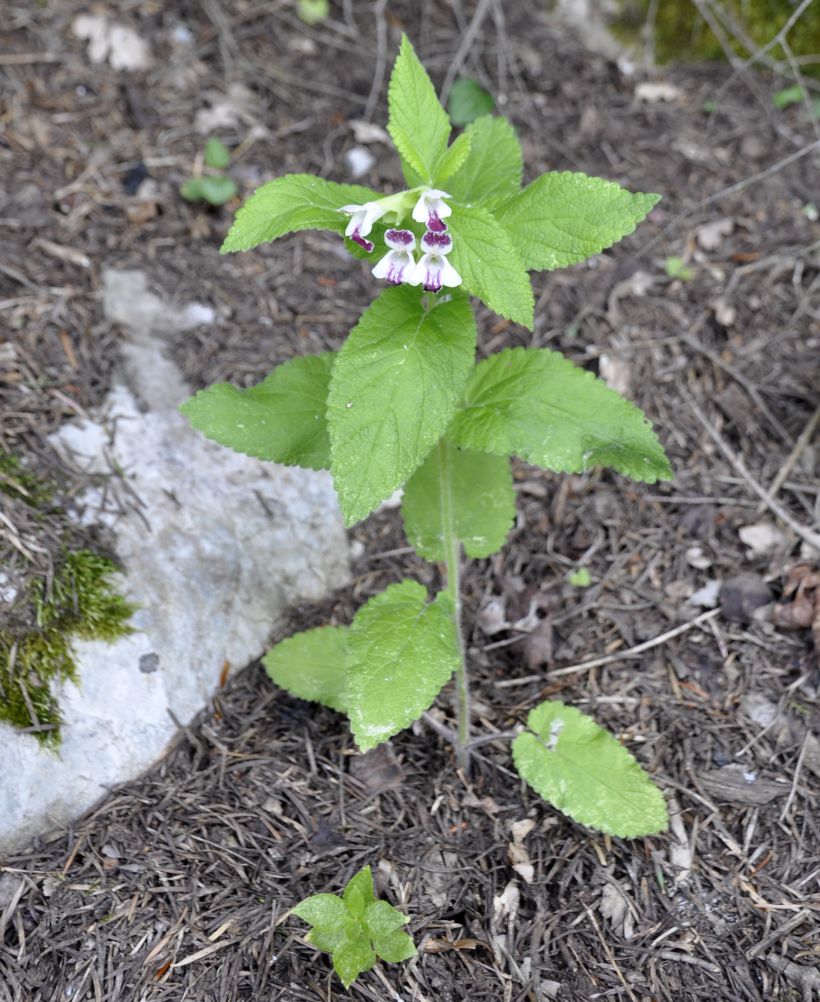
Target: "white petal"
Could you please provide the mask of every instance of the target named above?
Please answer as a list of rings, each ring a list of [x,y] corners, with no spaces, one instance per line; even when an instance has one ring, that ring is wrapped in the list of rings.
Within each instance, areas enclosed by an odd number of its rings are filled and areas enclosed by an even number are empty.
[[[426,200],[425,193],[423,193],[416,203],[412,211],[412,217],[415,221],[425,223],[427,222],[429,215]]]
[[[423,282],[426,275],[426,267],[424,264],[424,257],[419,262],[411,266],[405,271],[404,278],[404,283],[409,285],[418,286]]]
[[[453,288],[461,285],[462,280],[459,274],[446,258],[442,258],[443,265],[441,273],[441,279],[442,285]]]
[[[383,279],[387,277],[391,262],[391,256],[393,252],[388,252],[385,256],[380,259],[372,269],[373,276],[379,279]]]

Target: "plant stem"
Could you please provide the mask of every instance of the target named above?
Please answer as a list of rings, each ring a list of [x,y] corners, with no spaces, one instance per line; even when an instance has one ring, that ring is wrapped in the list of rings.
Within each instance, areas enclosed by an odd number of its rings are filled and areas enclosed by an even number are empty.
[[[456,670],[456,697],[458,722],[456,751],[459,764],[466,776],[469,772],[470,710],[469,688],[461,623],[460,558],[460,541],[457,534],[452,489],[449,444],[442,438],[438,444],[438,469],[441,506],[441,516],[446,568],[446,591],[452,604],[454,624],[459,654],[459,665]]]

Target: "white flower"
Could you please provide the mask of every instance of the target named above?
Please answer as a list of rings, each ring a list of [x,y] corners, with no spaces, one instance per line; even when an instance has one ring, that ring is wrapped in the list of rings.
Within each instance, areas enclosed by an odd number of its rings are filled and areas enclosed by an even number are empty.
[[[429,230],[438,233],[446,233],[447,227],[443,220],[452,213],[452,208],[442,200],[451,197],[448,193],[435,189],[426,189],[420,196],[412,212],[412,217],[415,221],[425,223]]]
[[[428,232],[421,238],[421,247],[424,252],[420,260],[405,279],[408,284],[417,285],[422,284],[425,291],[439,292],[443,286],[456,287],[461,284],[461,277],[445,257],[452,251],[453,241],[446,232]]]
[[[415,260],[412,252],[415,248],[415,236],[410,230],[390,229],[385,232],[385,242],[391,250],[372,268],[372,273],[376,278],[385,279],[388,283],[397,285],[403,282],[405,270],[415,268]]]
[[[384,204],[385,200],[367,202],[362,205],[349,205],[341,207],[339,211],[345,212],[351,216],[344,234],[361,246],[369,253],[374,249],[374,244],[365,238],[371,232],[373,224],[390,209]]]

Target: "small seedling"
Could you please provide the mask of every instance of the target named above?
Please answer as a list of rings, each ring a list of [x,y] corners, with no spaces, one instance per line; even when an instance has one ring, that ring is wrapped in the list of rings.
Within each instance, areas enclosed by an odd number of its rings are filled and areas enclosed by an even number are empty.
[[[516,517],[511,456],[559,473],[580,473],[604,466],[648,484],[672,477],[668,460],[647,419],[637,407],[559,353],[545,348],[510,348],[476,362],[478,330],[470,295],[506,319],[533,329],[535,301],[528,271],[565,267],[587,259],[631,233],[657,202],[659,195],[630,192],[612,182],[573,172],[546,173],[522,188],[522,150],[507,120],[483,114],[450,143],[452,125],[409,41],[404,38],[390,79],[388,131],[399,153],[407,188],[389,195],[304,174],[283,176],[260,187],[239,210],[221,251],[243,251],[303,229],[325,229],[343,235],[352,254],[365,260],[380,246],[371,274],[388,285],[368,307],[339,351],[291,359],[248,390],[221,383],[200,392],[182,407],[191,423],[214,441],[264,460],[331,471],[345,522],[357,523],[403,486],[402,516],[407,539],[420,556],[441,566],[443,586],[431,599],[426,588],[412,579],[393,584],[359,609],[350,625],[309,630],[276,645],[263,660],[271,679],[297,696],[317,701],[347,715],[358,748],[364,752],[391,738],[423,715],[454,677],[457,726],[449,734],[463,770],[469,769],[471,740],[470,688],[462,626],[461,557],[484,558],[500,550]],[[522,777],[546,799],[578,821],[625,838],[659,832],[668,825],[664,798],[627,749],[579,711],[558,702],[541,702],[513,740],[513,757]]]
[[[204,154],[204,163],[209,172],[187,179],[179,190],[183,198],[190,202],[203,201],[218,207],[228,203],[238,192],[237,186],[233,179],[222,173],[230,166],[231,156],[229,149],[217,138],[212,137],[206,143]]]
[[[682,281],[690,281],[694,276],[694,270],[685,264],[682,258],[675,256],[671,256],[666,259],[664,263],[665,270],[668,277]]]
[[[416,955],[416,948],[411,937],[400,929],[410,920],[387,902],[375,898],[370,865],[365,867],[349,881],[341,897],[327,893],[314,895],[304,900],[292,909],[292,913],[312,925],[305,940],[320,950],[331,954],[334,969],[347,989],[361,973],[371,970],[377,959],[395,963],[407,960]]]
[[[329,0],[297,0],[297,13],[300,19],[307,25],[311,26],[325,20],[329,17],[330,11]]]
[[[574,587],[583,588],[589,587],[592,581],[590,572],[587,567],[579,567],[568,575],[568,583]]]

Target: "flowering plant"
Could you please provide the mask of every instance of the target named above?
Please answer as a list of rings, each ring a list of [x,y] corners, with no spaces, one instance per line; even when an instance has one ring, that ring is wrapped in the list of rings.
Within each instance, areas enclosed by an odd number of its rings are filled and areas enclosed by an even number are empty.
[[[642,411],[558,353],[540,348],[506,349],[475,364],[477,330],[470,295],[504,318],[532,328],[535,303],[527,271],[568,266],[594,255],[631,232],[658,200],[658,195],[629,192],[614,183],[573,172],[545,173],[522,188],[522,153],[513,129],[504,118],[485,116],[471,123],[451,144],[451,123],[409,41],[403,38],[389,85],[389,132],[401,158],[407,189],[384,197],[366,188],[299,174],[283,176],[260,187],[238,212],[222,252],[243,251],[295,231],[319,227],[343,235],[352,254],[374,260],[372,275],[388,285],[368,307],[338,352],[296,358],[275,368],[261,384],[242,391],[224,383],[200,392],[182,407],[195,428],[227,447],[274,462],[330,470],[347,525],[365,517],[402,486],[402,514],[407,538],[422,557],[443,564],[446,585],[430,602],[425,587],[411,579],[392,585],[361,608],[349,627],[320,627],[286,639],[264,657],[273,681],[302,698],[314,700],[347,714],[358,747],[365,751],[392,737],[426,712],[454,675],[458,726],[450,733],[462,766],[470,764],[470,700],[461,623],[460,577],[462,552],[474,559],[500,550],[515,516],[511,455],[551,470],[578,473],[603,465],[647,484],[672,476],[666,457]],[[668,824],[664,798],[628,750],[587,716],[559,702],[546,701],[533,708],[512,742],[513,759],[520,774],[540,795],[580,822],[626,838],[661,831]]]

